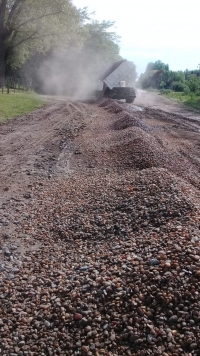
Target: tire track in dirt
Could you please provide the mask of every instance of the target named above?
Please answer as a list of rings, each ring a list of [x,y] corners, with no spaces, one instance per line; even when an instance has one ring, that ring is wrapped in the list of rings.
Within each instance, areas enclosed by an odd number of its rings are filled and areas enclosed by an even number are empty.
[[[70,141],[70,137],[76,134],[81,129],[81,125],[84,120],[84,116],[89,111],[88,106],[80,103],[62,102],[64,101],[56,102],[49,104],[42,108],[37,110],[32,113],[14,120],[9,120],[0,126],[0,163],[1,167],[0,176],[1,183],[0,194],[0,202],[2,202],[15,192],[21,194],[20,190],[25,190],[30,180],[30,174],[36,176],[41,174],[41,169],[38,169],[41,164],[37,162],[42,160],[43,174],[48,172],[48,164],[50,160],[55,161],[63,149],[59,147],[59,141],[65,141],[65,152],[67,149],[66,141]]]
[[[0,177],[1,182],[0,193],[0,204],[14,196],[23,199],[23,194],[27,192],[33,181],[39,178],[44,179],[53,174],[66,176],[84,171],[88,174],[102,169],[106,172],[114,170],[120,171],[129,168],[133,165],[139,166],[143,156],[147,151],[149,156],[154,157],[154,165],[162,166],[162,162],[158,163],[160,155],[154,148],[158,144],[160,152],[169,152],[176,173],[176,161],[179,170],[183,173],[184,177],[188,176],[195,181],[198,187],[199,158],[199,148],[195,142],[199,142],[199,133],[181,129],[176,120],[176,115],[164,113],[159,110],[145,110],[141,112],[134,113],[134,121],[139,126],[132,131],[128,130],[132,119],[126,116],[131,114],[127,112],[127,105],[113,103],[110,108],[100,107],[96,104],[89,104],[62,100],[50,103],[44,107],[16,120],[11,120],[0,126],[0,162],[1,166]],[[140,150],[140,142],[144,135],[147,144],[143,149],[143,154]],[[118,124],[124,122],[119,131],[112,129]],[[139,140],[133,141],[133,133],[138,136]],[[191,168],[184,172],[186,166]],[[146,148],[152,146],[152,150]],[[120,111],[116,110],[120,107]]]

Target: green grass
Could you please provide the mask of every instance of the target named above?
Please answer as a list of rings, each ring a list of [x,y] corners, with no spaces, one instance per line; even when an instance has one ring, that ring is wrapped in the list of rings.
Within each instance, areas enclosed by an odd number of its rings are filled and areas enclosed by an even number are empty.
[[[192,99],[194,98],[190,98],[183,103],[186,104],[186,105],[191,107],[199,111],[200,113],[200,96],[196,96],[196,98]]]
[[[44,105],[47,102],[38,95],[34,93],[12,93],[8,94],[6,93],[2,94],[0,91],[0,123],[5,121],[9,118],[14,118],[28,113]]]
[[[195,93],[185,94],[181,92],[177,92],[169,91],[171,92],[164,94],[169,98],[178,101],[189,107],[196,109],[196,110],[200,111],[200,96],[197,96]]]

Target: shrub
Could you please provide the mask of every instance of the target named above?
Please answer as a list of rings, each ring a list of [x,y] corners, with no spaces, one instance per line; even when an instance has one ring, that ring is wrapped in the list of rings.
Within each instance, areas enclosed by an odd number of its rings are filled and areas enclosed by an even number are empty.
[[[194,93],[200,90],[200,81],[198,77],[194,75],[192,75],[189,77],[188,84],[188,85],[190,89],[190,91]]]
[[[188,95],[190,93],[190,89],[186,84],[183,91],[184,93],[184,95]]]
[[[184,90],[186,86],[185,84],[181,82],[176,81],[174,82],[173,82],[171,86],[174,91],[177,92],[184,92]]]

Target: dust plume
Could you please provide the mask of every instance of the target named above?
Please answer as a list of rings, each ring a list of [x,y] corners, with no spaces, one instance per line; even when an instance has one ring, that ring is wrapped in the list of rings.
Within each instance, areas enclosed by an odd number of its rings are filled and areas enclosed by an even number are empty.
[[[37,72],[37,76],[40,83],[40,90],[43,94],[69,96],[70,98],[77,99],[81,100],[86,99],[91,97],[93,92],[95,89],[95,75],[99,69],[97,63],[92,62],[92,59],[87,55],[80,55],[75,49],[70,51],[64,51],[58,53],[55,51],[45,58],[40,65]]]

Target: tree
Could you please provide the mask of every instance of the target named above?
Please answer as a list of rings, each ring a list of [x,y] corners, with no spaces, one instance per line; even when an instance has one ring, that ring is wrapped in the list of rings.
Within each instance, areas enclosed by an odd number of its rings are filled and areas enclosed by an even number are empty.
[[[194,92],[199,92],[200,90],[200,80],[195,74],[191,74],[193,75],[190,75],[189,79],[187,83],[188,83],[188,88],[189,86],[190,91],[196,93]]]
[[[146,72],[140,76],[139,81],[139,85],[144,89],[146,89],[150,87],[157,89],[164,86],[164,84],[162,78],[163,74],[163,70],[153,70]]]
[[[146,72],[149,72],[154,70],[158,70],[169,71],[169,65],[164,63],[160,60],[158,60],[154,62],[149,62],[146,68]]]
[[[146,70],[146,72],[149,72],[153,70],[154,68],[154,63],[153,62],[149,62],[147,65]]]
[[[169,67],[169,65],[164,63],[160,60],[158,60],[154,62],[149,62],[147,65],[145,73],[141,74],[138,83],[143,89],[146,89],[150,87],[157,89],[166,88],[168,83],[170,82]]]
[[[101,65],[107,62],[120,60],[119,51],[120,49],[118,43],[119,38],[115,32],[110,31],[114,24],[114,22],[108,21],[104,21],[100,22],[96,21],[92,21],[91,23],[86,24],[85,29],[87,32],[87,37],[84,43],[82,50],[82,54],[86,56],[91,62],[92,65],[96,67],[101,67]]]
[[[158,70],[169,71],[169,65],[162,62],[161,60],[157,60],[154,64],[153,68],[154,70]]]
[[[84,92],[91,88],[94,83],[94,78],[102,66],[107,62],[114,62],[122,59],[119,54],[118,36],[110,30],[114,23],[107,21],[99,22],[97,21],[87,21],[87,23],[82,25],[82,32],[84,35],[82,46],[73,46],[69,44],[66,49],[60,46],[59,50],[53,46],[46,54],[36,53],[20,68],[20,75],[28,79],[32,79],[33,86],[36,91],[49,94],[72,95],[80,91]],[[132,76],[127,78],[130,83],[134,82],[137,73],[133,71]]]
[[[81,36],[81,25],[86,15],[85,11],[79,11],[73,5],[70,0],[42,0],[38,1],[34,0],[0,0],[0,81],[4,80],[5,76],[5,68],[6,62],[15,67],[26,61],[34,51],[46,53],[52,46],[62,42],[64,47],[71,42],[80,40]]]

